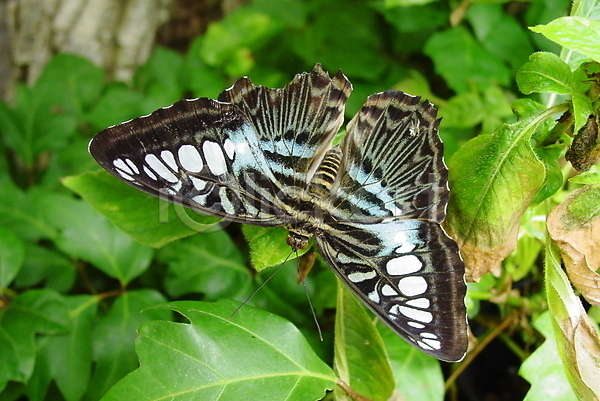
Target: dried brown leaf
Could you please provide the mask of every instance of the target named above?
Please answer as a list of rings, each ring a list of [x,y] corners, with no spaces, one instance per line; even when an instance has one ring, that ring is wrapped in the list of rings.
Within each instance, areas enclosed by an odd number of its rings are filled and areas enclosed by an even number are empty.
[[[548,230],[552,238],[559,247],[565,264],[568,276],[572,283],[590,303],[600,305],[600,275],[596,272],[600,266],[600,210],[600,186],[589,185],[576,190],[566,198],[564,202],[555,208],[550,214],[547,222]]]

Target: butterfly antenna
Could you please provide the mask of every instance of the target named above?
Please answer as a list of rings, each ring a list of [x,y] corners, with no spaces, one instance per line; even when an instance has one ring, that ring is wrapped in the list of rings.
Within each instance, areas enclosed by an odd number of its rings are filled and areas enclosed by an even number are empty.
[[[264,282],[263,282],[244,300],[234,311],[229,318],[230,321],[239,311],[243,307],[267,284],[269,280],[275,276],[281,269],[283,266],[289,259],[294,252],[295,251],[291,251],[282,263],[278,266],[276,270],[266,278]]]
[[[302,283],[310,308],[312,315],[318,331],[320,341],[323,341],[322,333],[319,322],[318,321],[315,310],[308,292],[305,281],[303,279]]]

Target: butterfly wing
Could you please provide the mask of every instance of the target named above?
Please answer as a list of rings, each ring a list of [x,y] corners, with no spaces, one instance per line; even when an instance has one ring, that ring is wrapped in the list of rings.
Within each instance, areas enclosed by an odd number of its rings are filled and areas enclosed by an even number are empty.
[[[346,136],[340,146],[344,155],[339,176],[333,185],[332,194],[336,197],[331,201],[339,210],[338,219],[357,221],[401,216],[405,218],[423,218],[441,223],[445,216],[445,210],[448,199],[447,169],[443,161],[443,146],[437,132],[439,122],[436,118],[437,111],[430,102],[419,103],[420,99],[394,90],[371,95],[355,117],[348,123]]]
[[[234,85],[219,96],[219,100],[236,105],[252,123],[256,131],[260,134],[259,145],[280,188],[292,187],[305,189],[343,122],[345,104],[352,89],[350,82],[340,71],[331,79],[318,63],[312,72],[299,74],[283,89],[270,89],[263,86],[254,86],[248,78],[239,79]]]
[[[285,182],[290,180],[299,187],[305,187],[309,170],[322,156],[341,124],[346,100],[351,90],[350,82],[340,72],[332,80],[318,64],[312,73],[299,74],[284,89],[271,89],[253,85],[248,78],[239,79],[232,87],[221,94],[220,101],[204,98],[181,101],[148,115],[106,129],[95,136],[90,143],[89,150],[98,163],[118,178],[143,191],[202,212],[234,221],[264,226],[285,225],[288,217],[282,199],[294,196],[295,186]],[[291,169],[297,163],[300,169]]]
[[[459,361],[464,357],[467,347],[467,324],[464,300],[466,289],[463,267],[456,243],[445,234],[439,224],[429,221],[395,219],[386,223],[376,224],[339,223],[332,225],[331,230],[315,238],[321,254],[345,284],[383,321],[399,335],[420,350],[436,358],[447,361]]]
[[[443,161],[443,147],[437,132],[436,109],[428,102],[420,103],[418,98],[396,91],[388,91],[370,96],[362,108],[348,125],[346,135],[341,145],[343,156],[338,175],[333,183],[331,192],[332,218],[328,228],[316,240],[323,255],[339,276],[374,312],[396,332],[418,348],[440,360],[459,361],[465,355],[467,344],[464,268],[456,243],[446,235],[439,223],[443,221],[449,193],[447,186],[447,169]]]

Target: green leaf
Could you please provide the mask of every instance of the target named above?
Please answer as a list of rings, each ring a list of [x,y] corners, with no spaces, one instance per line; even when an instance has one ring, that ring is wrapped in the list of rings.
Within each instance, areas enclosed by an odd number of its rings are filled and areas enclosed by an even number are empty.
[[[35,84],[31,89],[22,86],[18,88],[15,98],[15,108],[13,114],[13,123],[10,130],[6,132],[5,139],[8,145],[16,151],[26,166],[31,166],[39,154],[44,151],[54,151],[62,149],[70,138],[77,133],[77,123],[83,121],[84,111],[99,95],[103,87],[103,71],[86,60],[75,56],[63,54],[55,57],[49,61],[41,75]],[[6,113],[0,112],[0,118]],[[16,117],[17,123],[13,124]]]
[[[15,235],[10,231],[0,226],[0,292],[9,285],[18,273],[22,265],[25,254],[25,244]]]
[[[526,31],[514,17],[503,12],[502,4],[491,4],[475,3],[470,6],[467,12],[466,16],[473,28],[479,43],[487,50],[498,57],[508,62],[514,70],[521,66],[527,59],[530,53],[534,51]]]
[[[418,5],[422,5],[434,2],[435,0],[384,0],[384,7],[388,8],[397,7],[406,7]]]
[[[127,374],[138,367],[138,362],[134,347],[134,341],[137,336],[137,331],[142,324],[151,320],[169,320],[173,317],[170,311],[153,307],[166,301],[163,295],[153,289],[142,289],[124,293],[116,299],[107,312],[97,317],[98,321],[93,334],[94,345],[93,354],[95,365],[93,376],[88,389],[87,399],[94,400],[100,399],[110,388]]]
[[[493,134],[482,135],[471,140],[456,152],[449,162],[449,182],[451,193],[446,223],[454,239],[458,242],[469,273],[475,281],[497,265],[514,250],[521,217],[545,179],[545,168],[531,147],[530,139],[537,126],[549,116],[548,112],[531,116],[516,123],[503,125]]]
[[[226,18],[217,23],[211,24],[203,38],[200,53],[203,61],[208,65],[214,67],[220,67],[226,70],[230,76],[239,76],[247,74],[255,63],[251,55],[252,49],[258,48],[275,35],[282,29],[282,24],[267,14],[246,8],[240,8],[234,12],[230,13]]]
[[[192,302],[175,302],[164,307],[179,312],[191,323],[178,323],[159,321],[144,324],[136,341],[136,349],[140,358],[140,367],[112,388],[102,400],[106,401],[127,399],[131,401],[166,398],[171,400],[212,399],[239,401],[263,399],[271,401],[317,400],[322,398],[327,390],[331,390],[336,382],[330,368],[317,357],[296,328],[280,317],[246,306],[231,319],[231,314],[238,304],[231,301],[220,301],[216,303]]]
[[[564,94],[571,94],[573,90],[573,74],[567,64],[555,54],[547,52],[538,52],[533,54],[529,57],[529,61],[520,68],[517,74],[517,83],[521,92],[525,94],[530,94],[536,92],[544,92]]]
[[[483,92],[486,88],[492,85],[508,85],[510,74],[508,69],[501,60],[480,46],[473,38],[465,28],[459,26],[451,29],[433,34],[425,45],[424,51],[434,62],[436,72],[442,76],[450,87],[458,93],[468,92],[471,86],[475,86],[478,90]]]
[[[279,265],[291,257],[295,257],[297,253],[292,253],[291,248],[287,245],[286,240],[289,231],[282,227],[263,227],[243,225],[242,230],[249,244],[252,265],[258,272],[270,266]],[[308,247],[297,252],[298,255],[303,255],[310,248]]]
[[[18,188],[8,179],[0,179],[0,225],[6,229],[10,229],[13,233],[22,238],[27,240],[53,237],[56,233],[55,229],[46,221],[35,198],[33,191],[25,192]]]
[[[546,37],[562,46],[580,53],[600,63],[600,22],[595,21],[587,18],[575,16],[569,16],[556,19],[548,24],[535,26],[530,28],[532,31],[540,33]]]
[[[278,315],[289,320],[301,329],[304,329],[305,336],[314,335],[309,341],[317,338],[314,319],[310,312],[312,307],[308,302],[308,297],[312,299],[319,293],[321,289],[319,280],[321,276],[312,271],[305,279],[302,286],[297,282],[298,270],[298,260],[292,260],[281,266],[275,266],[260,271],[255,277],[255,287],[263,287],[248,301],[251,305]],[[333,293],[327,293],[326,296],[333,297]]]
[[[87,390],[92,368],[92,336],[99,298],[85,295],[64,298],[70,310],[69,317],[69,333],[42,338],[41,342],[43,346],[41,350],[41,356],[62,394],[67,401],[78,401],[83,397]]]
[[[48,194],[41,200],[48,218],[61,232],[54,240],[55,244],[64,252],[92,263],[106,274],[119,280],[123,286],[145,271],[150,264],[153,254],[153,249],[136,242],[113,226],[108,220],[96,212],[85,202],[64,195]]]
[[[579,399],[573,392],[567,379],[563,365],[558,354],[557,346],[552,327],[551,316],[549,312],[543,312],[533,323],[533,327],[540,332],[546,337],[546,341],[530,355],[528,359],[524,361],[519,370],[519,375],[526,379],[532,385],[523,401],[553,400],[562,401],[575,401]]]
[[[424,32],[428,32],[446,25],[449,17],[448,10],[441,8],[434,4],[423,5],[417,4],[410,6],[391,5],[378,3],[372,3],[372,7],[380,10],[387,22],[394,26],[399,32],[422,36]],[[403,42],[402,46],[411,45]],[[426,2],[431,4],[431,1]]]
[[[90,125],[90,131],[95,132],[102,130],[109,126],[117,124],[140,116],[152,110],[142,110],[141,105],[145,98],[140,94],[133,91],[123,83],[111,83],[105,90],[103,94],[86,114],[86,120]]]
[[[406,401],[440,401],[444,399],[444,378],[440,363],[438,360],[418,350],[409,344],[395,333],[388,327],[383,324],[378,324],[377,327],[385,344],[385,347],[389,356],[391,368],[394,375],[396,392],[400,392]]]
[[[185,89],[184,84],[186,78],[183,74],[184,61],[183,56],[172,50],[158,47],[154,51],[144,66],[143,66],[136,72],[135,79],[136,85],[142,89],[145,95],[142,100],[141,108],[145,114],[161,107],[167,106],[181,99]]]
[[[546,278],[546,288],[548,300],[548,305],[552,320],[557,348],[569,382],[578,399],[594,399],[600,392],[600,338],[594,324],[587,315],[579,298],[575,295],[567,277],[561,266],[559,253],[556,245],[552,244],[546,248],[545,266]],[[597,197],[594,210],[598,211]]]
[[[0,365],[0,392],[4,388],[9,380],[22,383],[26,383],[32,374],[35,362],[36,352],[35,335],[41,333],[59,333],[68,330],[68,308],[62,297],[57,293],[51,290],[32,290],[21,294],[11,302],[9,306],[0,311],[0,354],[2,358]]]
[[[173,240],[212,228],[214,223],[220,220],[213,217],[198,214],[182,207],[174,205],[142,192],[123,183],[104,171],[94,173],[87,173],[64,179],[63,184],[81,196],[97,210],[109,219],[120,229],[141,243],[154,247],[159,247]]]
[[[55,249],[49,249],[39,245],[30,242],[26,244],[26,253],[22,268],[15,280],[16,287],[25,288],[40,285],[46,288],[50,288],[62,293],[68,292],[74,284],[76,276],[76,270],[73,262],[67,258],[68,257]]]
[[[346,75],[358,79],[373,81],[382,80],[391,61],[378,49],[381,45],[377,33],[381,26],[380,16],[369,6],[369,2],[353,2],[351,7],[345,7],[340,13],[340,4],[335,2],[315,2],[312,7],[311,24],[311,29],[305,29],[293,37],[293,52],[304,61],[306,65],[313,66],[317,60],[332,70],[342,69]],[[331,21],[335,20],[335,35],[331,34]]]
[[[359,300],[345,285],[338,281],[338,299],[336,311],[335,336],[335,352],[334,367],[336,374],[344,384],[354,392],[364,398],[376,401],[385,401],[389,399],[394,389],[394,378],[381,336]],[[336,400],[347,400],[352,399],[341,388],[335,387]]]
[[[163,247],[158,253],[158,260],[168,265],[168,270],[165,282],[165,287],[171,296],[177,298],[185,294],[196,293],[203,293],[207,300],[216,300],[221,298],[242,299],[250,293],[252,285],[252,278],[243,256],[236,245],[225,231],[199,234],[173,242]]]

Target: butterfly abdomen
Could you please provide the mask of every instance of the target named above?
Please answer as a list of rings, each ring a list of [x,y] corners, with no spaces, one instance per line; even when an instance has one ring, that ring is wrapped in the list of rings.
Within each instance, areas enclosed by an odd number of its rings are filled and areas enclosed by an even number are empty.
[[[328,150],[323,159],[310,183],[308,192],[312,195],[323,198],[329,194],[333,183],[338,173],[342,157],[342,154],[339,148],[334,148],[329,150]]]

